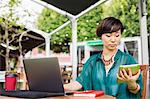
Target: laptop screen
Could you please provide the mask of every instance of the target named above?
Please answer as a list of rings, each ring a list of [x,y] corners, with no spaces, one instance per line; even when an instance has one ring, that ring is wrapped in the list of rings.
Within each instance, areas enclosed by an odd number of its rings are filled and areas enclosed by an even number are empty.
[[[25,70],[26,75],[29,86],[29,90],[34,91],[48,92],[59,93],[64,93],[64,91],[62,79],[60,71],[59,62],[58,64],[58,59],[55,57],[49,57],[47,58],[39,58],[29,59],[25,59],[23,60],[24,64]]]

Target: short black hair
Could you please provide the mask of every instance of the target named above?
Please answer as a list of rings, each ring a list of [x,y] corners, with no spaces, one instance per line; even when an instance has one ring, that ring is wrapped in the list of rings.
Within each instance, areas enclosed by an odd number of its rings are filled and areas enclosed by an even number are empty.
[[[102,34],[115,32],[119,30],[121,30],[121,34],[123,32],[124,28],[121,21],[120,20],[113,17],[108,17],[102,20],[102,21],[98,26],[96,32],[97,36],[100,37],[102,36]]]

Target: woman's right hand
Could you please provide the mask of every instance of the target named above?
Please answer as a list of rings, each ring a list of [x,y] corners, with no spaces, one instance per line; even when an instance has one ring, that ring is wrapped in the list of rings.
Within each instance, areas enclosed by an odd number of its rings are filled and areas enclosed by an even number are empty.
[[[71,82],[67,84],[64,84],[64,90],[67,91],[76,91],[82,88],[82,86],[79,82],[75,81]]]

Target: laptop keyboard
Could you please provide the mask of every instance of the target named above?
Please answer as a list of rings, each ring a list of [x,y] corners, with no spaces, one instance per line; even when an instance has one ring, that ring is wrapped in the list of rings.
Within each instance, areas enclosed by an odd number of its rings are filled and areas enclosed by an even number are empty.
[[[7,91],[1,90],[0,93],[1,96],[15,97],[22,98],[42,98],[49,97],[60,96],[64,96],[64,93],[55,93],[43,92],[33,91],[25,90],[11,91]]]

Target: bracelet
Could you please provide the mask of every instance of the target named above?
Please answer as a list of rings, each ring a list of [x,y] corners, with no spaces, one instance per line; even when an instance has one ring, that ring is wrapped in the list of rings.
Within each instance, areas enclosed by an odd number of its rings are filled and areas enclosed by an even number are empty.
[[[136,91],[138,88],[138,84],[136,84],[136,88],[133,89],[127,88],[132,91]]]

